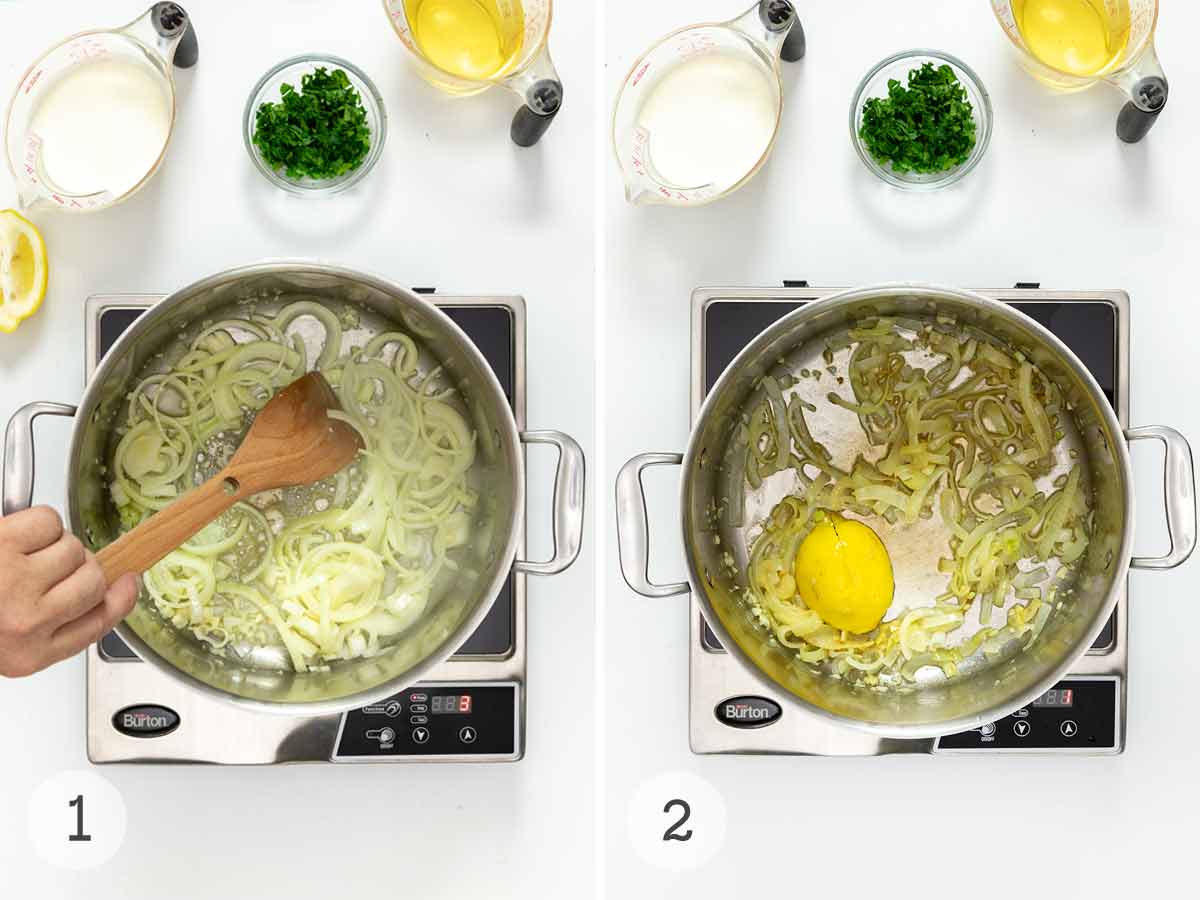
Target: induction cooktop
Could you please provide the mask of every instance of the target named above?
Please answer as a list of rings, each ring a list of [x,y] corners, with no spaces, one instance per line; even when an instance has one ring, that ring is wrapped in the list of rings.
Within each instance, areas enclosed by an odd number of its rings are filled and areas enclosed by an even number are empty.
[[[434,671],[432,677],[384,701],[343,714],[312,717],[287,717],[248,711],[185,688],[143,663],[113,632],[87,651],[87,751],[92,762],[259,764],[306,762],[363,763],[516,761],[524,755],[525,670],[525,576],[513,572],[482,624],[453,656]],[[509,398],[519,429],[525,422],[525,304],[521,297],[436,296],[431,299],[459,325],[484,354]],[[86,369],[89,379],[101,358],[126,329],[163,295],[107,294],[86,299]]]
[[[1126,593],[1123,589],[1114,613],[1093,646],[1069,676],[1037,700],[1009,716],[967,732],[932,739],[906,740],[883,738],[803,714],[782,697],[770,694],[722,648],[692,600],[690,620],[690,744],[698,754],[726,753],[855,756],[903,753],[964,754],[1118,754],[1124,750],[1128,628]],[[1129,418],[1129,298],[1121,291],[1083,292],[1042,290],[1035,284],[1019,284],[1015,289],[978,291],[986,296],[1009,303],[1047,327],[1074,351],[1095,377],[1125,427]],[[783,288],[704,288],[694,292],[692,314],[692,418],[726,367],[759,333],[790,312],[843,290],[810,288],[806,282],[786,282]]]

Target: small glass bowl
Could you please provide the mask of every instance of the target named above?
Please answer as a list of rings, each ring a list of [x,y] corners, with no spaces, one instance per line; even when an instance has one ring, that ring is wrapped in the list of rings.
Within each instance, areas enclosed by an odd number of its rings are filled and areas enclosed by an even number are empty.
[[[251,92],[244,111],[244,138],[246,149],[258,170],[274,185],[293,194],[304,196],[326,196],[346,190],[364,178],[381,156],[387,133],[387,118],[381,95],[367,75],[347,60],[330,54],[304,54],[286,59],[274,66],[260,79]],[[293,178],[281,170],[273,169],[263,158],[253,139],[255,131],[257,109],[265,102],[280,102],[280,85],[289,83],[299,90],[302,77],[320,67],[345,70],[350,82],[360,95],[367,116],[371,145],[366,156],[358,167],[332,179]]]
[[[917,191],[930,191],[942,188],[959,181],[975,168],[983,157],[989,144],[993,125],[993,112],[990,97],[976,73],[961,60],[949,54],[929,49],[915,49],[895,54],[885,59],[871,69],[858,85],[850,110],[850,130],[853,143],[865,166],[882,180],[901,189]],[[935,173],[896,172],[889,163],[882,163],[874,158],[859,135],[865,105],[868,99],[888,96],[888,81],[895,78],[907,86],[907,73],[929,61],[936,66],[948,63],[967,92],[976,126],[976,143],[967,160],[951,169]]]

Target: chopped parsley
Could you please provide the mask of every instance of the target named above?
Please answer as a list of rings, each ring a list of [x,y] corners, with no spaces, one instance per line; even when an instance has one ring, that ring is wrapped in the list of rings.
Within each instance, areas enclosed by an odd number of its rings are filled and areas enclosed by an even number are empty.
[[[888,97],[868,99],[865,104],[859,134],[869,152],[880,163],[889,163],[897,173],[915,172],[921,174],[943,172],[965,162],[976,145],[976,127],[967,92],[949,65],[927,62],[907,73],[908,87],[895,78],[888,81]]]
[[[265,102],[257,108],[253,140],[265,162],[274,169],[283,169],[290,178],[331,179],[357,168],[364,160],[370,148],[371,135],[361,97],[343,70],[320,67],[302,76],[300,90],[287,83],[280,86],[281,102]]]

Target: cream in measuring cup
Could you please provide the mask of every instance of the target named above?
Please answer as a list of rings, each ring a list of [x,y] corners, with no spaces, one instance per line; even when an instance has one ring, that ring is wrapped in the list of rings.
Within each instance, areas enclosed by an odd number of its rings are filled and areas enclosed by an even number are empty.
[[[197,44],[189,19],[177,3],[156,3],[142,16],[123,28],[74,35],[52,48],[34,63],[21,79],[8,110],[4,144],[24,208],[41,206],[75,212],[99,210],[131,196],[155,173],[164,156],[176,115],[173,66],[188,67],[197,60]]]
[[[125,195],[151,170],[166,146],[171,124],[171,99],[158,80],[140,64],[110,59],[71,69],[44,93],[32,112],[27,140],[37,144],[44,180],[64,192],[83,195],[106,192],[114,198]]]
[[[626,195],[630,202],[693,205],[710,202],[737,189],[762,167],[773,145],[781,116],[783,91],[779,68],[780,57],[790,61],[803,57],[806,41],[794,9],[788,0],[763,0],[738,19],[725,23],[690,26],[667,36],[643,55],[632,69],[619,95],[614,120],[614,147],[626,181]]]

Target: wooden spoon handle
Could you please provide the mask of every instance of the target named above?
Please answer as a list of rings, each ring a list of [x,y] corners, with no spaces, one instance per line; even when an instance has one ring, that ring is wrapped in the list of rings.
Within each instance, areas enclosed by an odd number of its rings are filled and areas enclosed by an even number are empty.
[[[184,495],[101,550],[97,556],[109,586],[126,573],[142,573],[183,544],[242,498],[240,490],[227,488],[226,481],[227,473],[223,472]]]

